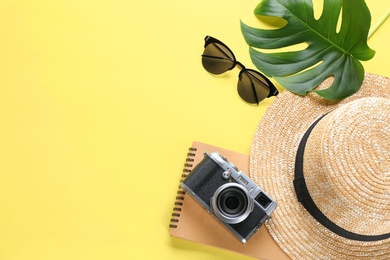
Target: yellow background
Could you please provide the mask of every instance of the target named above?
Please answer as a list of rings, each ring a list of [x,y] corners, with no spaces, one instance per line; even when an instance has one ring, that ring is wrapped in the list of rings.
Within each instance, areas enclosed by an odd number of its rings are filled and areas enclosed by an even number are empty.
[[[0,6],[0,259],[238,259],[236,254],[172,238],[167,234],[170,217],[187,149],[194,139],[240,152],[249,153],[253,133],[265,110],[273,99],[266,100],[258,106],[251,106],[241,101],[236,92],[238,68],[216,78],[203,69],[200,61],[205,35],[209,34],[226,43],[241,62],[252,68],[247,46],[241,34],[239,20],[257,26],[253,11],[259,1],[198,0],[194,1],[54,0],[1,0]],[[389,61],[389,20],[369,40],[369,46],[377,51],[376,56],[364,64],[366,71],[390,76]],[[368,0],[374,25],[390,7],[388,0]],[[316,13],[321,10],[320,1],[315,1]]]

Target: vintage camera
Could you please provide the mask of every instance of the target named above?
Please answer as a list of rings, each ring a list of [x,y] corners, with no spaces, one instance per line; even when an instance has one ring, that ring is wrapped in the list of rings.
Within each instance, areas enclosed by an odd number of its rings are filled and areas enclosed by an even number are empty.
[[[232,163],[215,151],[209,154],[205,153],[203,159],[192,171],[181,184],[184,190],[203,206],[206,210],[214,216],[244,244],[250,238],[270,216],[275,209],[277,205],[273,199],[268,195]]]

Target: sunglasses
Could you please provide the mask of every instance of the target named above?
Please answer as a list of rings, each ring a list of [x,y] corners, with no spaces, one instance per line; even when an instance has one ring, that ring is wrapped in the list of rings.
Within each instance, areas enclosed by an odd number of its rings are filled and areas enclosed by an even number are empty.
[[[264,99],[269,97],[278,95],[279,92],[269,79],[259,72],[254,70],[245,68],[243,64],[237,61],[232,51],[222,42],[210,36],[206,36],[205,39],[204,51],[202,55],[202,63],[204,68],[209,72],[216,75],[221,74],[230,70],[237,66],[241,69],[237,86],[237,90],[240,97],[245,101],[252,104],[257,104]]]

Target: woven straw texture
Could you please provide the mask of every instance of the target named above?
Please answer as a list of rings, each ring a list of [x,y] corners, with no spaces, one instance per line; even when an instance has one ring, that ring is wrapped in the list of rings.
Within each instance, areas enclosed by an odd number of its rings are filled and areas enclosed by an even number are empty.
[[[250,155],[250,177],[277,201],[278,206],[272,215],[272,219],[265,224],[278,245],[293,259],[390,259],[390,239],[373,242],[361,242],[344,238],[328,230],[315,220],[297,201],[293,185],[295,156],[300,140],[310,125],[319,117],[330,111],[315,127],[308,140],[304,156],[304,171],[309,191],[316,204],[326,216],[340,226],[350,231],[361,234],[374,235],[390,232],[389,218],[390,214],[390,171],[389,167],[390,155],[390,130],[389,125],[390,79],[378,75],[366,73],[362,88],[356,94],[338,102],[327,101],[312,93],[303,98],[285,90],[278,96],[265,113],[255,132]],[[328,88],[331,84],[333,79],[327,79],[319,88]],[[379,97],[379,99],[365,99],[370,97]],[[360,102],[363,97],[366,101]],[[362,116],[367,120],[361,120]]]

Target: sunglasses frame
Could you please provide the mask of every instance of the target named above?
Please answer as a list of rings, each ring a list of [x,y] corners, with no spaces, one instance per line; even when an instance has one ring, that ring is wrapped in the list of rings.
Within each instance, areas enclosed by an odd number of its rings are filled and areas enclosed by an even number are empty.
[[[227,70],[231,70],[237,66],[240,67],[240,72],[238,76],[240,80],[241,78],[242,73],[244,73],[248,71],[252,72],[258,75],[267,82],[269,90],[269,95],[265,98],[268,98],[272,96],[275,96],[279,94],[279,92],[273,83],[264,75],[258,71],[251,69],[247,69],[242,63],[237,60],[234,54],[228,46],[222,42],[215,38],[211,36],[206,36],[204,40],[205,40],[204,48],[206,49],[206,47],[212,43],[221,45],[229,51],[231,55],[226,54],[226,52],[223,49],[219,48],[222,53],[225,53],[228,58],[230,56],[234,59],[232,60],[233,64],[232,67]],[[219,59],[226,59],[222,57],[211,56],[202,54],[202,57],[214,58]],[[256,103],[258,104],[261,100],[259,102],[257,95],[255,95],[256,99]],[[253,84],[252,82],[252,87],[254,88]],[[218,45],[214,46],[218,47]],[[256,93],[256,91],[253,92]]]

